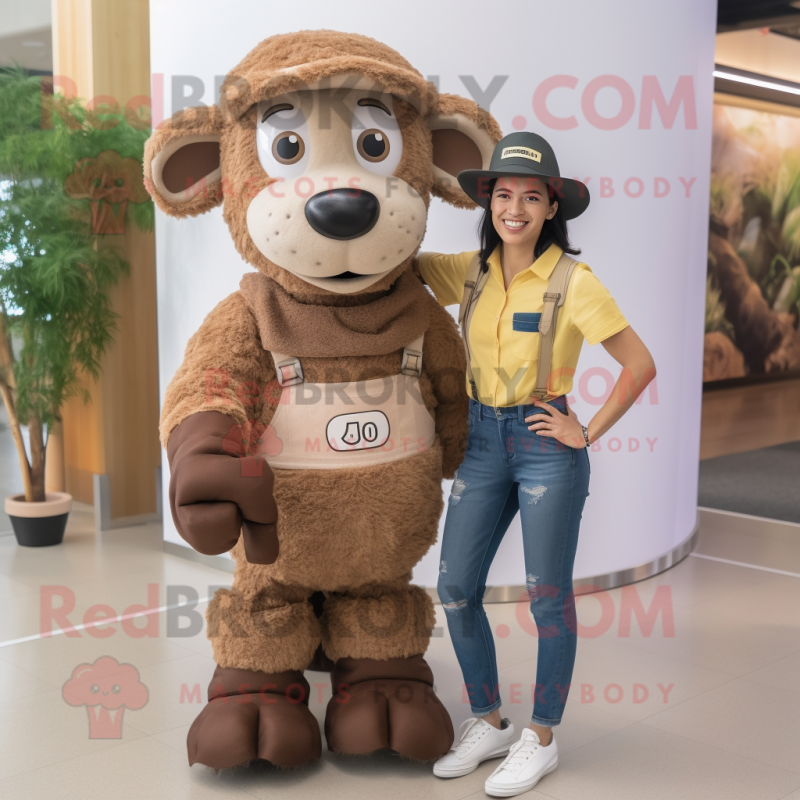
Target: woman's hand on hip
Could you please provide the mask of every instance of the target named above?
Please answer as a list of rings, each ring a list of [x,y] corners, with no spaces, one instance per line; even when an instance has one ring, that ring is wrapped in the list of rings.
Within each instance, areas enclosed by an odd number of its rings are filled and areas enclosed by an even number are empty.
[[[535,431],[539,436],[549,436],[572,448],[579,449],[586,447],[586,443],[583,434],[582,427],[576,415],[568,404],[566,416],[560,410],[551,404],[540,400],[536,400],[532,403],[543,410],[546,414],[534,414],[525,419],[525,423],[534,423],[528,425],[529,430]]]

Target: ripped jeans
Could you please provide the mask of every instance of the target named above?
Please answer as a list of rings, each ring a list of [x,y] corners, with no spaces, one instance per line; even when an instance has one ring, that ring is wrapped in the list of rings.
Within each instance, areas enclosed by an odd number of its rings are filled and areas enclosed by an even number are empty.
[[[502,705],[492,630],[482,607],[487,575],[501,541],[518,510],[521,514],[527,597],[535,624],[527,629],[531,636],[539,639],[532,722],[553,727],[561,721],[572,678],[577,645],[577,630],[572,575],[581,517],[589,486],[590,468],[587,448],[576,449],[528,429],[525,416],[548,413],[533,405],[493,408],[470,399],[468,444],[465,457],[456,474],[449,500],[442,542],[440,572],[437,587],[474,715],[484,716]],[[566,414],[566,398],[562,395],[549,402]]]

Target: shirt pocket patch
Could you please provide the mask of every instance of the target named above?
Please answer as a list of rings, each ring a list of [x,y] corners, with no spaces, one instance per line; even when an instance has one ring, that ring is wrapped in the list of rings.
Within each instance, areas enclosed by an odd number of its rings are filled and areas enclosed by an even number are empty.
[[[538,357],[539,341],[539,324],[541,317],[541,313],[517,312],[513,314],[512,322],[511,349],[515,356],[525,361],[532,361]]]
[[[512,326],[514,331],[529,332],[539,332],[539,324],[541,317],[541,313],[531,313],[515,312],[513,316]]]

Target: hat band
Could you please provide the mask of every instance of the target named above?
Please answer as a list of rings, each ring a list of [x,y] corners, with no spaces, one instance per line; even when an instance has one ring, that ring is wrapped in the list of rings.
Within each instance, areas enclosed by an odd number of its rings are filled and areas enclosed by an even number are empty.
[[[542,157],[542,153],[531,148],[520,146],[512,146],[503,148],[501,155],[501,160],[508,158],[524,158],[532,160],[532,161],[541,162]]]
[[[541,165],[522,162],[516,160],[495,166],[490,166],[489,172],[495,173],[499,176],[502,175],[512,175],[516,174],[540,177],[552,177],[557,178],[561,176],[554,175],[553,172],[546,169]]]

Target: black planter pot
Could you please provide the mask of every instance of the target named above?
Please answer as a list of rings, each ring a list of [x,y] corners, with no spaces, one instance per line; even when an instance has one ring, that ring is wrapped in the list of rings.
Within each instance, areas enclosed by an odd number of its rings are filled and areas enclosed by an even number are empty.
[[[47,492],[45,502],[26,502],[23,495],[8,496],[5,501],[5,510],[11,521],[15,536],[19,545],[30,547],[39,547],[56,545],[62,543],[68,517],[72,506],[72,496],[61,492]]]

